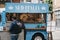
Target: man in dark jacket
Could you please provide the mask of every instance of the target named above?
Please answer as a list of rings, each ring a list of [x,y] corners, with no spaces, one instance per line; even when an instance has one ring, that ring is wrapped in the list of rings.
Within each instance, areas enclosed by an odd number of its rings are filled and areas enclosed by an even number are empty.
[[[16,21],[16,17],[12,17],[12,23],[11,23],[9,31],[11,35],[11,40],[18,40],[19,33],[20,33],[22,29],[21,28],[25,27],[24,26],[24,24],[17,20]],[[20,26],[20,29],[19,31],[18,28],[19,30],[18,26]]]

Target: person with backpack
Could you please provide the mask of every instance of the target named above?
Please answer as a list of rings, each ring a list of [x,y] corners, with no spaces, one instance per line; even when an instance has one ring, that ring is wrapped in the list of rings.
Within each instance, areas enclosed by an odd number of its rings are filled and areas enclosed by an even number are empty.
[[[21,34],[22,28],[24,28],[24,25],[22,21],[16,19],[16,17],[12,17],[12,22],[9,29],[10,34],[11,38],[11,40],[18,40],[19,34],[20,32]]]

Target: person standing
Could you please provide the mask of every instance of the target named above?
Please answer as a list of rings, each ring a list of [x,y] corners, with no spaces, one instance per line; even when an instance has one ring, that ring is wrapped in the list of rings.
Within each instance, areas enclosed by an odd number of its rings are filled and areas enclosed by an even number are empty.
[[[22,30],[21,27],[22,29],[23,24],[19,21],[15,18],[17,17],[12,17],[12,22],[9,29],[11,40],[18,40],[19,34]]]

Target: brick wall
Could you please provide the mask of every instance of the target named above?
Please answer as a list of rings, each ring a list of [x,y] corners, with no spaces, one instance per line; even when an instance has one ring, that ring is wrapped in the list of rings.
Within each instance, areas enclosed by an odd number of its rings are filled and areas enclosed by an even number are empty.
[[[11,0],[14,2],[20,2],[20,0]]]

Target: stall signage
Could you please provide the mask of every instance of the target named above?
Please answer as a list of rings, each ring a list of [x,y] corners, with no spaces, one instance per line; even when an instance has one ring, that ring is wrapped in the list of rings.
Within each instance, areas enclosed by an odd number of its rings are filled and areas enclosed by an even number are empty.
[[[6,3],[6,8],[5,6],[6,12],[10,12],[23,13],[44,13],[49,12],[49,9],[48,4],[39,4],[27,3]]]

